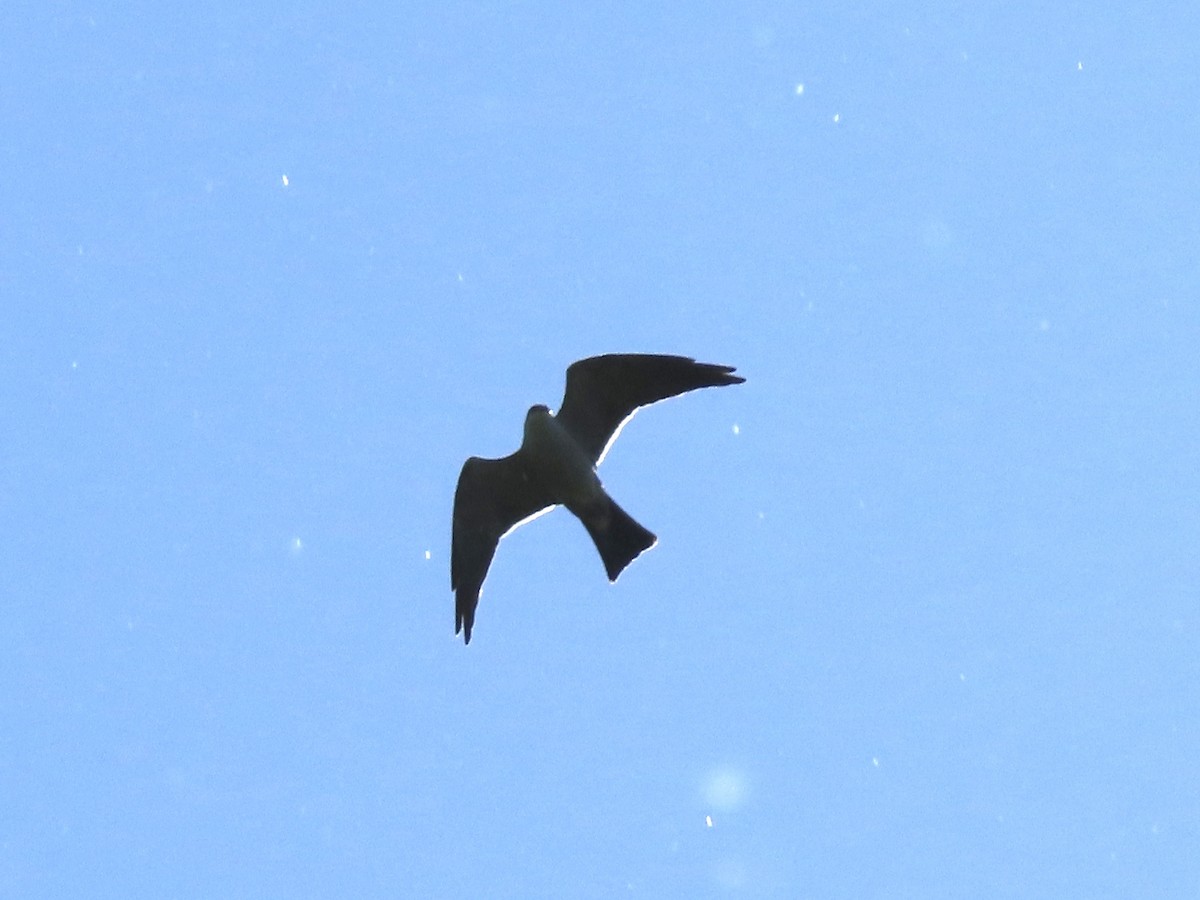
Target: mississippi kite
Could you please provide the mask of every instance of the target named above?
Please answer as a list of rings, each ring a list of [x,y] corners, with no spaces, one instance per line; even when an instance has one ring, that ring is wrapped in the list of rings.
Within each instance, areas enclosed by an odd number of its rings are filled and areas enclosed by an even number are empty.
[[[557,505],[563,505],[581,520],[599,552],[611,583],[642,552],[656,544],[657,538],[625,512],[606,493],[595,471],[624,424],[639,408],[695,389],[743,383],[733,367],[705,364],[683,356],[628,354],[611,354],[582,359],[568,367],[565,396],[556,416],[545,405],[533,405],[526,414],[522,447],[503,459],[468,458],[461,471],[454,499],[451,562],[451,586],[456,594],[456,634],[461,633],[469,644],[482,585],[500,539],[520,525]]]

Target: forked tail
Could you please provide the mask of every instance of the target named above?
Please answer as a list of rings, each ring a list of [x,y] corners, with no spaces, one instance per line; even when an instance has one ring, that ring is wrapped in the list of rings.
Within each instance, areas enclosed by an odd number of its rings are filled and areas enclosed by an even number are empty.
[[[606,503],[588,510],[579,516],[589,533],[604,563],[610,582],[615,582],[623,570],[638,556],[657,542],[656,536],[637,522],[609,497],[605,496]]]

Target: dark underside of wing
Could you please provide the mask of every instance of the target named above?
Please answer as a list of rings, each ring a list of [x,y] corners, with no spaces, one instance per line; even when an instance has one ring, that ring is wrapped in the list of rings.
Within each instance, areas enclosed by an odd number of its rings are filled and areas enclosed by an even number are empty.
[[[630,415],[640,407],[696,389],[742,383],[745,379],[732,374],[734,367],[700,363],[691,358],[681,356],[637,354],[610,354],[581,360],[568,367],[566,389],[561,408],[555,417],[586,450],[594,463],[600,460],[613,435]]]
[[[500,459],[469,458],[462,468],[455,495],[452,532],[451,565],[451,587],[456,593],[456,633],[465,632],[465,640],[469,643],[480,591],[500,539],[517,524],[551,505],[551,501],[529,480],[519,452]]]

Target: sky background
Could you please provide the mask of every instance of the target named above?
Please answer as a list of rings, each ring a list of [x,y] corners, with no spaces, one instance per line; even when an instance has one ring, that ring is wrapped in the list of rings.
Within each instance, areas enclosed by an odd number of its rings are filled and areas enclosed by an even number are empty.
[[[1195,897],[1200,890],[1200,351],[1200,85],[1196,4],[975,3],[639,3],[92,4],[63,0],[0,10],[0,867],[0,897]],[[491,568],[470,648],[454,638],[448,566],[452,494],[464,458],[511,453],[529,404],[558,404],[568,363],[600,352],[674,352],[737,367],[747,384],[689,395],[643,412],[623,433],[600,472],[611,493],[661,540],[611,586],[582,526],[560,509],[508,537]]]

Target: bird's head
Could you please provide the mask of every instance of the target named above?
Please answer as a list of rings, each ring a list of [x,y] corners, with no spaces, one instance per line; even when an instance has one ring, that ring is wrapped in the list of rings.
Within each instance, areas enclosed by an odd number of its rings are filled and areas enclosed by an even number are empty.
[[[530,407],[527,413],[525,421],[525,429],[526,433],[534,423],[550,417],[550,413],[548,407],[544,405],[538,404]]]

